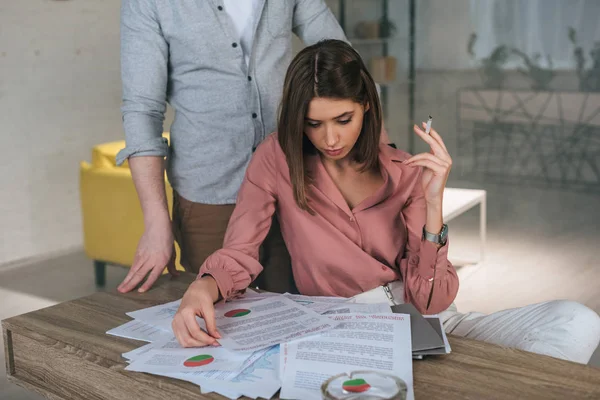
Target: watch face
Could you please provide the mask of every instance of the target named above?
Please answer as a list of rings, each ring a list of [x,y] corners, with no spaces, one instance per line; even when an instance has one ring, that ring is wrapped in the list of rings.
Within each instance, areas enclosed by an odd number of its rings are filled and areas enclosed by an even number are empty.
[[[443,224],[442,229],[440,233],[440,238],[442,241],[443,242],[445,241],[448,233],[448,226],[447,224]]]

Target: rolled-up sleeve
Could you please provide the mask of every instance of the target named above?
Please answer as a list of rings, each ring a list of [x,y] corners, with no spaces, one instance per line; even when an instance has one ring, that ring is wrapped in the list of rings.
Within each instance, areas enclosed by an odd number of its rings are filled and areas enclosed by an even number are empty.
[[[423,238],[423,228],[426,222],[426,205],[419,174],[407,204],[403,211],[408,233],[408,240],[405,251],[398,263],[403,277],[405,302],[411,302],[422,314],[434,314],[446,310],[454,300],[457,294],[459,286],[459,280],[455,269],[448,259],[449,240],[439,248],[433,243]]]
[[[348,42],[346,37],[336,18],[323,0],[296,0],[293,19],[293,32],[301,38],[306,45],[312,45],[323,39],[336,39]]]
[[[229,222],[224,240],[223,248],[210,255],[201,266],[198,277],[208,274],[214,278],[224,299],[234,297],[244,291],[253,280],[259,275],[263,268],[259,261],[259,249],[271,226],[273,214],[275,213],[277,194],[277,169],[274,162],[275,146],[276,142],[273,135],[264,141],[256,150],[247,170],[246,175],[239,191],[236,206]]]
[[[131,156],[168,156],[168,141],[162,137],[164,117],[166,109],[166,97],[168,74],[168,45],[162,33],[156,11],[154,0],[123,0],[121,8],[121,67],[123,98],[121,109],[126,141],[126,147],[119,152],[116,159],[118,166]]]

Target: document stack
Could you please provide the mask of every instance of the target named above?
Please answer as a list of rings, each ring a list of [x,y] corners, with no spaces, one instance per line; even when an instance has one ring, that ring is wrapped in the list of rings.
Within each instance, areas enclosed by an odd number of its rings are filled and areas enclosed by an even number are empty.
[[[128,364],[125,370],[160,375],[191,382],[199,386],[202,393],[216,392],[230,399],[242,397],[271,399],[280,390],[279,397],[283,399],[321,399],[320,385],[334,375],[358,370],[379,372],[394,375],[406,383],[408,399],[414,399],[412,368],[413,357],[448,353],[450,349],[438,318],[426,319],[409,307],[392,310],[388,304],[357,304],[352,299],[329,297],[314,297],[286,294],[259,293],[248,291],[244,297],[232,301],[216,303],[215,308],[217,328],[222,337],[218,347],[182,348],[174,337],[171,324],[181,300],[127,313],[132,320],[107,332],[110,335],[143,341],[148,343],[123,355]],[[428,328],[423,335],[411,329],[412,319],[418,317],[418,329]],[[205,329],[204,320],[197,318],[200,328]],[[365,381],[359,386],[367,391],[369,384]],[[426,338],[415,342],[414,336]]]

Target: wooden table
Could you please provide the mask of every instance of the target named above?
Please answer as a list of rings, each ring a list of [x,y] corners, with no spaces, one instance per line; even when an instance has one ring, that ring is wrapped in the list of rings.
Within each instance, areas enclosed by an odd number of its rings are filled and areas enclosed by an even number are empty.
[[[104,332],[130,320],[124,313],[181,298],[193,275],[183,274],[174,280],[164,275],[152,291],[144,294],[135,293],[123,295],[113,292],[100,292],[90,296],[67,302],[2,321],[7,368],[10,381],[52,399],[109,399],[113,400],[158,399],[223,399],[219,394],[201,395],[198,387],[190,383],[153,375],[124,371],[126,364],[121,354],[144,344],[140,342],[109,336]],[[449,336],[453,352],[449,355],[414,362],[414,383],[416,399],[461,399],[600,399],[600,369],[585,366],[475,341]]]

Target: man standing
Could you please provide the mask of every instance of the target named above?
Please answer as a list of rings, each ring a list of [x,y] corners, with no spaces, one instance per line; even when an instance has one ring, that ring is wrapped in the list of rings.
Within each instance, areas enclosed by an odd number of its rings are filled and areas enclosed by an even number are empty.
[[[121,21],[121,37],[123,96],[122,113],[127,145],[117,156],[118,165],[128,160],[144,216],[145,230],[139,242],[131,270],[118,289],[127,293],[148,277],[138,291],[148,291],[167,265],[170,273],[177,275],[174,264],[174,238],[180,246],[182,264],[186,270],[197,272],[206,257],[221,247],[227,224],[234,207],[237,193],[253,151],[267,135],[275,130],[278,106],[285,74],[292,57],[292,33],[297,34],[308,46],[324,38],[347,40],[337,21],[323,0],[122,0]],[[289,257],[275,220],[261,251],[261,260],[267,273],[271,265],[289,264]],[[162,137],[164,116],[167,101],[175,109],[175,117],[170,129],[170,144]],[[169,216],[164,183],[165,156],[167,175],[174,190],[173,221]]]

